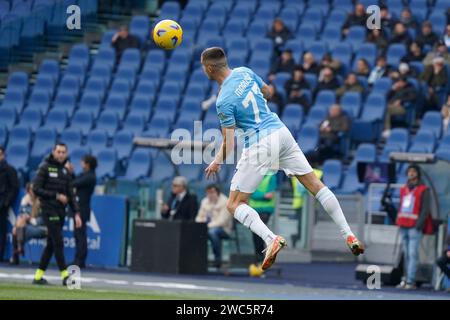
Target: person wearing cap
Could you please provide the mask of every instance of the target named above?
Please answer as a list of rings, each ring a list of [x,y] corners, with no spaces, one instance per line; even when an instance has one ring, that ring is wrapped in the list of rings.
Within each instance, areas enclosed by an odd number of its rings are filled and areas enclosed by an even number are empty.
[[[437,35],[433,30],[433,29],[432,25],[430,21],[424,21],[422,25],[420,34],[416,37],[416,41],[422,45],[423,46],[428,45],[432,47],[435,43],[439,41],[439,37]]]
[[[415,100],[416,96],[416,92],[414,87],[408,82],[406,77],[400,76],[392,86],[390,90],[387,95],[388,106],[385,118],[384,127],[383,137],[387,138],[390,134],[391,124],[391,117],[404,115],[406,111],[407,104]]]
[[[419,247],[423,234],[433,234],[433,229],[432,218],[430,213],[431,197],[429,189],[421,180],[421,171],[419,166],[415,165],[410,165],[407,170],[407,181],[405,185],[400,188],[400,203],[397,216],[396,223],[399,228],[402,241],[404,260],[404,276],[401,282],[396,288],[411,290],[416,289],[416,274],[419,255]]]
[[[432,65],[426,67],[420,78],[428,87],[425,104],[425,108],[424,112],[431,110],[437,110],[441,103],[441,93],[443,93],[446,88],[448,79],[448,75],[447,71],[445,67],[445,62],[444,58],[440,56],[436,56],[433,60]]]
[[[196,215],[198,211],[198,206],[197,197],[189,192],[187,184],[187,179],[182,176],[178,176],[173,179],[172,184],[171,194],[167,203],[163,203],[161,211],[162,218],[172,220],[177,220],[194,221]]]

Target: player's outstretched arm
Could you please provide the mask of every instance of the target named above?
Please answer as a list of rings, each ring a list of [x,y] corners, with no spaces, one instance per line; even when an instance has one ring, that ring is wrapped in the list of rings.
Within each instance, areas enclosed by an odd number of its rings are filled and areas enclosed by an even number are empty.
[[[220,169],[220,165],[225,161],[228,156],[234,149],[234,141],[235,127],[224,128],[223,126],[222,130],[223,140],[220,148],[215,158],[211,163],[205,170],[207,178],[216,174]]]

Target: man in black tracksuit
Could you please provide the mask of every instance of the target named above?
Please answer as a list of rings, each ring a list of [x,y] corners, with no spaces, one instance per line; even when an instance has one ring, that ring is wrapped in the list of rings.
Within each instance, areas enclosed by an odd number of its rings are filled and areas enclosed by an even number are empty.
[[[35,194],[40,200],[42,217],[48,229],[47,242],[46,246],[42,254],[39,266],[35,274],[33,284],[47,284],[47,282],[43,277],[52,256],[54,254],[59,268],[64,285],[66,285],[69,275],[66,269],[64,254],[63,232],[63,228],[66,211],[66,205],[70,205],[76,221],[75,227],[78,228],[82,225],[78,207],[73,190],[72,181],[72,176],[65,166],[67,159],[67,146],[62,143],[57,143],[50,154],[39,168],[33,184],[33,190]]]
[[[76,247],[75,258],[71,265],[76,265],[81,268],[85,268],[88,247],[87,244],[87,222],[89,222],[91,210],[90,204],[91,198],[95,188],[96,182],[96,177],[95,170],[97,166],[97,160],[94,156],[86,155],[82,158],[81,163],[83,170],[81,174],[74,178],[72,186],[76,188],[76,192],[80,209],[82,224],[81,228],[76,228],[74,232]],[[74,171],[72,167],[70,171]]]
[[[16,170],[7,163],[5,159],[5,153],[3,147],[0,147],[0,262],[3,262],[6,244],[7,233],[7,229],[8,209],[13,203],[18,193],[19,189],[19,182],[17,176]]]

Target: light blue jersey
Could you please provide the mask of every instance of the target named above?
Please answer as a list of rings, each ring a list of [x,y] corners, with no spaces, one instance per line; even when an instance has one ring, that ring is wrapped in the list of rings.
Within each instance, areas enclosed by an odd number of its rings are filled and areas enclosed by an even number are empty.
[[[249,146],[270,133],[284,126],[278,116],[270,110],[264,97],[261,91],[263,84],[263,80],[250,69],[245,67],[240,67],[232,70],[230,75],[226,78],[221,87],[216,103],[216,107],[219,119],[222,127],[234,127],[238,130],[240,130],[245,142],[245,148]]]

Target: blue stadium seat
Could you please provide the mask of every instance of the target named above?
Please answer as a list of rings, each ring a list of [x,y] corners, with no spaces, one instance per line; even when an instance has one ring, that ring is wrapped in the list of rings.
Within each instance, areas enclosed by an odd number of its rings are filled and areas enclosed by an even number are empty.
[[[53,109],[66,111],[69,116],[69,117],[73,115],[76,105],[76,98],[74,94],[67,92],[66,93],[62,92],[63,93],[58,93],[58,94],[55,99]]]
[[[158,182],[162,182],[172,178],[175,174],[175,170],[170,160],[165,155],[160,153],[154,160],[154,163],[152,173],[150,177],[152,181]]]
[[[440,143],[439,146],[436,151],[436,155],[437,157],[445,160],[450,161],[450,133],[447,133],[447,135],[443,137],[443,138]]]
[[[65,128],[67,125],[68,119],[68,115],[66,110],[60,109],[52,109],[48,114],[45,121],[45,125],[43,125],[47,128],[53,128],[57,133],[61,133]]]
[[[323,167],[323,181],[326,186],[331,190],[335,190],[339,188],[340,188],[342,180],[343,175],[343,171],[342,162],[339,160],[329,159],[324,162]]]
[[[399,147],[400,151],[405,151],[408,149],[410,141],[409,136],[409,134],[407,130],[403,128],[395,128],[391,130],[391,133],[386,142],[386,146],[395,146]]]
[[[313,151],[317,148],[319,140],[319,132],[318,128],[313,126],[306,125],[304,126],[303,126],[299,133],[297,137],[297,141],[303,152],[306,153]]]
[[[137,114],[139,114],[143,119],[146,123],[148,121],[151,115],[151,109],[153,101],[152,99],[145,95],[135,95],[130,105],[130,113]]]
[[[121,130],[114,135],[112,144],[113,148],[117,151],[118,160],[122,161],[130,156],[133,145],[133,136],[130,132]]]
[[[362,98],[360,93],[359,92],[355,92],[347,91],[341,98],[340,103],[343,111],[347,113],[351,118],[358,118],[360,114],[361,108],[361,104]]]
[[[12,144],[10,142],[6,151],[6,159],[11,166],[12,166],[17,170],[24,173],[28,170],[27,166],[29,158],[29,147],[20,143],[16,143]]]
[[[5,126],[0,126],[0,146],[2,146],[2,147],[6,145],[8,138],[8,131]]]
[[[18,91],[24,93],[22,94],[26,94],[28,89],[28,83],[29,79],[28,78],[28,74],[24,72],[14,72],[12,73],[11,73],[8,79],[7,87],[7,91]]]
[[[107,134],[110,138],[114,135],[117,130],[119,126],[119,117],[116,111],[110,110],[104,110],[100,115],[96,123],[96,129],[98,130],[102,130],[106,131]]]
[[[318,107],[323,108],[326,110],[328,110],[330,106],[336,102],[336,96],[335,91],[329,90],[322,90],[320,91],[319,91],[315,100],[315,107]]]
[[[54,129],[50,128],[41,128],[36,131],[34,140],[33,145],[31,149],[30,160],[30,168],[36,168],[46,155],[49,154],[56,141],[57,133]]]
[[[165,96],[167,97],[160,96],[156,104],[156,108],[155,113],[160,119],[164,118],[169,120],[172,124],[176,115],[177,109],[177,100],[172,97]]]
[[[90,93],[88,92],[83,95],[83,96],[80,101],[79,105],[79,109],[82,110],[92,111],[94,118],[97,118],[100,112],[101,106],[101,97],[93,92]]]
[[[108,138],[107,134],[104,130],[98,129],[94,129],[96,130],[93,130],[87,134],[86,143],[86,147],[88,147],[94,152],[103,149],[107,147]]]
[[[322,28],[324,12],[323,12],[322,8],[313,7],[306,10],[303,16],[302,20],[302,24],[308,24],[315,27],[315,29],[320,31]]]
[[[291,132],[293,136],[296,136],[298,131],[300,128],[303,121],[304,111],[303,113],[303,108],[301,105],[297,104],[287,104],[285,107],[281,118],[284,123]]]
[[[446,15],[445,14],[444,10],[440,9],[437,5],[436,7],[433,12],[432,12],[428,18],[428,20],[432,22],[433,26],[433,30],[438,34],[440,34],[444,33],[447,23]],[[448,2],[447,5],[446,9],[448,9]]]
[[[243,36],[245,31],[245,27],[246,27],[242,21],[240,20],[238,21],[234,20],[230,20],[226,25],[224,29],[223,30],[223,35],[224,37],[235,36]]]
[[[144,118],[138,113],[130,112],[127,117],[125,121],[122,129],[131,133],[136,136],[139,136],[144,130]]]
[[[376,140],[380,137],[381,129],[381,125],[384,118],[386,107],[386,100],[384,96],[376,93],[373,93],[368,96],[361,114],[361,118],[353,123],[351,131],[351,135],[353,140],[357,142],[372,142]]]
[[[58,61],[50,59],[44,59],[41,63],[39,67],[39,75],[45,75],[50,76],[56,81],[59,77],[59,72],[60,70]]]
[[[375,81],[372,89],[372,93],[387,94],[389,90],[390,90],[392,86],[392,82],[391,78],[387,77],[383,77]]]
[[[26,109],[22,114],[20,118],[20,123],[19,121],[20,126],[26,127],[30,128],[32,132],[36,131],[36,130],[42,123],[42,115],[40,111],[38,110],[30,109]]]
[[[305,51],[308,51],[312,53],[316,61],[320,61],[323,57],[324,54],[328,52],[328,48],[327,44],[321,41],[316,41],[312,42],[305,44]]]
[[[361,143],[358,147],[355,154],[354,160],[358,162],[375,162],[376,158],[376,148],[374,144],[365,143]]]
[[[340,28],[337,28],[334,24],[332,25],[327,25],[321,35],[321,40],[327,43],[331,47],[329,48],[334,48],[337,44],[341,43],[341,32]]]
[[[0,108],[0,127],[4,127],[9,130],[14,126],[17,121],[17,114],[16,110],[8,108]]]
[[[297,34],[296,38],[301,40],[303,43],[305,45],[312,42],[316,41],[317,37],[317,32],[316,28],[312,25],[306,24],[301,24],[297,32]]]
[[[93,125],[93,114],[91,111],[87,110],[78,110],[74,115],[71,121],[71,123],[70,128],[75,129],[75,128],[81,131],[83,135],[86,135],[91,129]]]
[[[147,176],[151,172],[152,164],[152,159],[148,150],[140,148],[134,150],[129,159],[127,169],[123,179],[128,180],[132,180],[130,181],[141,179]]]
[[[129,69],[127,70],[132,70],[136,72],[140,67],[141,61],[141,57],[139,49],[133,48],[128,48],[126,49],[125,49],[122,55],[119,66],[118,65],[118,70]]]
[[[400,62],[401,58],[405,56],[407,52],[405,45],[401,44],[394,44],[396,43],[389,45],[386,55],[387,59],[387,64],[392,66],[392,67],[396,68]]]
[[[104,180],[115,178],[116,174],[115,170],[117,165],[117,154],[116,150],[109,148],[107,149],[102,149],[96,153],[97,159],[101,165],[97,167],[96,174],[97,178],[101,181],[106,181]]]
[[[317,126],[326,118],[327,114],[326,110],[325,110],[321,108],[312,108],[309,113],[307,119],[306,123],[309,125],[313,126]]]
[[[73,128],[71,129],[67,129],[61,132],[61,134],[59,138],[59,141],[66,143],[70,151],[81,146],[82,138],[82,133],[80,129],[78,128]]]
[[[20,144],[29,147],[31,140],[32,134],[31,130],[27,127],[21,126],[19,125],[12,128],[9,133],[9,144]]]
[[[71,49],[69,55],[69,63],[70,63],[83,66],[85,69],[89,64],[90,60],[89,49],[86,44],[75,44]]]
[[[359,50],[359,49],[365,40],[366,34],[366,28],[361,26],[353,26],[349,28],[349,29],[345,42],[350,44],[355,51]]]
[[[27,109],[33,109],[41,111],[43,115],[47,114],[50,104],[50,98],[48,94],[41,92],[33,92],[30,97],[28,103]]]
[[[426,112],[423,118],[421,123],[420,130],[425,130],[430,131],[434,133],[436,138],[438,139],[441,137],[442,133],[442,118],[440,113],[436,111],[429,111],[427,112]]]
[[[356,162],[354,160],[347,170],[346,174],[344,174],[344,179],[341,188],[337,190],[336,191],[337,194],[352,194],[362,190],[364,188],[364,184],[360,183],[358,179]]]
[[[160,13],[159,17],[161,20],[166,19],[171,19],[176,21],[179,19],[181,11],[179,2],[164,2],[160,9]]]
[[[149,122],[148,128],[143,134],[143,136],[147,137],[162,138],[168,138],[171,121],[167,118],[161,118],[157,119],[156,114],[153,119]]]
[[[431,131],[425,130],[419,130],[416,135],[410,148],[408,152],[419,153],[433,153],[436,145],[436,140],[435,133]]]
[[[127,97],[119,95],[110,95],[105,103],[104,108],[110,113],[114,113],[118,116],[119,120],[123,119],[126,111],[127,103]]]
[[[149,20],[147,16],[133,16],[133,17],[130,22],[129,28],[130,30],[130,34],[131,34],[139,38],[139,39],[142,44],[146,43],[150,36],[150,24]]]
[[[2,109],[6,109],[7,108],[13,110],[18,113],[21,113],[23,109],[25,102],[25,94],[21,92],[15,91],[10,91],[8,90],[3,100],[2,105],[1,104]]]
[[[75,94],[77,97],[80,89],[80,79],[76,77],[68,75],[67,75],[62,78],[58,88],[58,93],[64,92],[65,93],[67,92]]]

